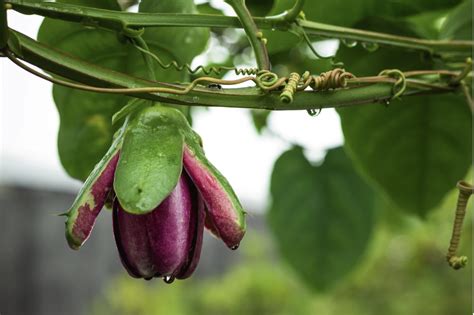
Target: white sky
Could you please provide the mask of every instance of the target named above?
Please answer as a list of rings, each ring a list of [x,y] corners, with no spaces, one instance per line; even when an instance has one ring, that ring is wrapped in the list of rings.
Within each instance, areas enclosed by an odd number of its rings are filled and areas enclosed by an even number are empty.
[[[51,84],[28,73],[13,64],[3,57],[0,61],[1,74],[0,79],[0,183],[34,186],[42,188],[77,191],[81,183],[68,177],[59,163],[56,145],[59,121],[51,93]],[[200,110],[194,117],[194,127],[203,138],[207,156],[232,184],[239,197],[249,210],[260,211],[264,210],[268,194],[269,182],[272,166],[277,157],[289,146],[286,142],[268,133],[258,136],[254,128],[248,111],[241,109],[213,108],[207,110]],[[319,116],[311,117],[304,111],[295,111],[273,112],[269,125],[273,131],[286,139],[303,145],[308,149],[306,153],[311,160],[316,160],[324,156],[325,150],[342,144],[343,139],[338,117],[334,110],[325,108]],[[34,38],[41,22],[41,17],[23,15],[9,11],[9,26]]]

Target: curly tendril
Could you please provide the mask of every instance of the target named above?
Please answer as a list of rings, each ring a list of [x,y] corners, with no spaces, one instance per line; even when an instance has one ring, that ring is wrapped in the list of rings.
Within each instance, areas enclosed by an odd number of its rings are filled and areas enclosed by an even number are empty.
[[[351,73],[346,71],[340,68],[337,68],[330,71],[324,72],[317,76],[312,76],[312,81],[310,84],[311,88],[316,91],[325,91],[331,89],[343,88],[347,86],[347,80],[356,77]]]
[[[407,83],[405,75],[401,70],[395,69],[387,69],[387,70],[380,71],[379,76],[384,76],[391,77],[396,79],[396,81],[393,86],[392,91],[392,100],[398,98],[405,92],[407,85]]]
[[[466,212],[467,204],[470,197],[474,192],[474,187],[470,184],[464,181],[458,181],[457,186],[459,192],[456,209],[456,212],[450,244],[446,258],[450,266],[455,270],[460,269],[466,266],[467,262],[467,256],[457,256],[456,254],[460,241],[462,226],[463,222]]]
[[[152,52],[141,47],[134,42],[134,46],[143,53],[148,55],[156,61],[161,68],[166,69],[173,68],[178,71],[185,71],[191,74],[195,74],[201,72],[207,75],[215,74],[216,75],[220,75],[224,71],[234,71],[238,75],[254,75],[259,72],[259,68],[241,68],[222,66],[213,66],[207,68],[201,65],[194,68],[193,69],[189,63],[186,63],[181,65],[176,61],[174,60],[168,63],[163,62],[157,55]]]
[[[293,100],[293,96],[297,89],[299,81],[300,81],[300,75],[297,73],[291,73],[289,77],[288,81],[285,86],[282,93],[280,95],[280,100],[283,102],[287,103],[291,103]]]

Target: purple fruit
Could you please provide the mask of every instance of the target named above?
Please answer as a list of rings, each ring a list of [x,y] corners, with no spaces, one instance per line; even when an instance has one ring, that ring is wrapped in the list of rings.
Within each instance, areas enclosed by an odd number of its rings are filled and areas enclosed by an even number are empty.
[[[148,214],[130,214],[123,210],[116,199],[114,206],[114,213],[113,218],[115,239],[123,265],[133,277],[141,278],[164,277],[168,279],[177,278],[185,278],[191,275],[198,263],[202,244],[203,224],[205,214],[201,198],[187,175],[183,173],[180,178],[176,187],[171,193],[158,207]]]

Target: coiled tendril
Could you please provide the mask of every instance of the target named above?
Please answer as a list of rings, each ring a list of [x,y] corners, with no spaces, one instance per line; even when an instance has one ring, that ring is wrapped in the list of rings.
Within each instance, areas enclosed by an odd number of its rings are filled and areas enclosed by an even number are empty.
[[[322,73],[318,76],[312,76],[312,81],[310,84],[311,88],[316,91],[325,91],[331,89],[342,88],[346,87],[347,83],[347,79],[354,78],[353,74],[344,70],[345,69],[338,68]]]
[[[456,256],[457,249],[459,245],[460,240],[463,221],[466,213],[467,204],[470,197],[474,192],[474,187],[468,183],[464,181],[458,181],[457,186],[459,192],[456,209],[456,213],[453,228],[450,244],[446,258],[450,266],[454,269],[459,269],[464,267],[467,263],[467,256]]]
[[[150,51],[145,49],[134,43],[134,45],[137,49],[143,53],[148,55],[156,61],[161,68],[166,69],[173,68],[178,71],[186,71],[191,74],[195,74],[199,72],[209,75],[213,74],[217,75],[221,75],[223,71],[234,71],[238,75],[256,75],[260,70],[257,68],[241,68],[222,66],[217,66],[205,67],[201,65],[194,68],[192,68],[190,64],[186,63],[181,65],[175,60],[168,63],[163,62],[157,55]]]

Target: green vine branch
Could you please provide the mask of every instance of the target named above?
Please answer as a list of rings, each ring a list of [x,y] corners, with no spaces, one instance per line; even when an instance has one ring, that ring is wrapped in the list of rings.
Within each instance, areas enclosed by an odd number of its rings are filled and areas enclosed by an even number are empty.
[[[13,10],[26,14],[36,14],[47,17],[81,23],[92,26],[114,30],[119,32],[126,28],[138,29],[144,27],[178,26],[187,27],[243,28],[239,18],[227,16],[199,14],[135,13],[106,10],[55,2],[37,2],[21,0],[6,0]],[[448,53],[460,55],[466,57],[470,57],[474,42],[457,40],[450,41],[421,39],[342,27],[305,20],[297,19],[297,22],[309,36],[320,36],[393,46],[402,48],[419,50],[434,54]],[[258,29],[276,29],[286,31],[291,27],[287,13],[275,16],[261,17],[253,17],[253,21]],[[299,7],[291,11],[290,17],[292,17]]]
[[[263,38],[263,34],[257,27],[255,23],[251,14],[245,4],[245,0],[226,0],[231,5],[238,17],[240,21],[250,43],[254,51],[257,64],[258,68],[262,70],[270,70],[270,62],[266,46],[266,39]]]
[[[247,108],[278,110],[305,110],[357,105],[377,102],[386,103],[393,99],[393,86],[399,79],[384,76],[357,78],[345,75],[343,80],[333,80],[339,82],[337,86],[325,83],[318,86],[316,82],[324,76],[310,76],[304,73],[302,81],[297,83],[298,92],[293,96],[293,102],[285,102],[281,100],[282,90],[288,82],[288,78],[279,78],[274,74],[268,71],[231,81],[207,77],[202,77],[187,85],[158,82],[133,77],[123,73],[112,71],[60,52],[51,48],[15,31],[11,31],[8,44],[9,49],[4,49],[4,53],[16,64],[38,76],[56,83],[97,92],[127,94],[135,97],[157,101],[191,106],[196,105]],[[443,93],[455,91],[457,87],[427,83],[405,77],[406,86],[402,95],[410,95],[432,93]],[[254,81],[259,88],[212,89],[199,85],[203,83],[236,84],[248,81]],[[65,81],[56,77],[51,78],[26,66],[18,58],[35,65],[44,70],[76,82]],[[304,90],[309,84],[314,84],[313,91]],[[459,72],[450,72],[454,78]],[[328,75],[327,82],[332,82]],[[328,88],[321,89],[321,85]],[[417,75],[423,75],[422,71]],[[444,74],[449,72],[444,70]]]

